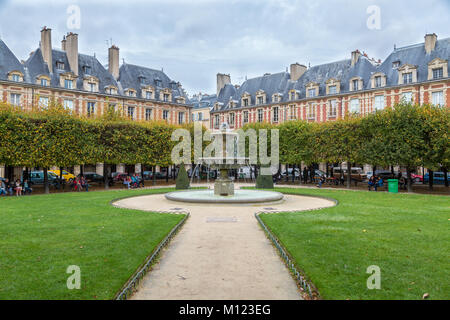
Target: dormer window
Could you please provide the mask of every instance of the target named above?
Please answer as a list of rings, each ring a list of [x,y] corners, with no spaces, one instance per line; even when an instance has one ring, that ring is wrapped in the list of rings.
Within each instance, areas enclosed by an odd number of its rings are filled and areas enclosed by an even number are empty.
[[[394,69],[398,69],[400,66],[400,61],[394,61],[392,64],[392,68]]]
[[[73,89],[73,80],[65,79],[64,83],[64,87],[67,89]]]
[[[17,74],[13,74],[12,77],[12,81],[19,82],[21,81],[21,77]]]
[[[150,91],[146,91],[146,99],[152,99],[153,97],[153,93]]]
[[[83,70],[84,74],[89,75],[91,74],[91,67],[89,66],[83,66]]]
[[[308,97],[309,97],[311,98],[316,96],[316,90],[314,87],[313,89],[309,89],[308,92]]]
[[[163,101],[165,102],[169,102],[169,94],[164,94],[163,97]]]
[[[128,94],[131,98],[134,94],[134,92],[132,91],[128,91]]]
[[[56,68],[59,70],[64,70],[64,63],[61,61],[57,61],[56,64]]]
[[[333,86],[329,86],[329,94],[332,95],[337,94],[337,86],[335,85],[331,85]]]
[[[23,76],[21,72],[19,71],[13,71],[8,74],[8,79],[11,81],[18,82],[22,82]]]
[[[44,78],[41,78],[40,81],[40,85],[43,86],[48,86],[48,80]]]
[[[359,90],[359,80],[356,79],[352,81],[352,85],[353,91],[355,91]]]
[[[409,84],[413,82],[413,79],[412,72],[407,72],[409,73],[403,73],[403,84]]]
[[[243,103],[244,107],[250,106],[249,105],[249,100],[250,99],[247,98],[243,99]]]
[[[291,92],[290,96],[290,100],[292,101],[295,100],[296,96],[296,93],[295,92]]]
[[[94,83],[90,83],[88,84],[89,86],[89,91],[91,92],[95,92],[96,90],[96,84]]]
[[[264,100],[262,96],[259,96],[257,99],[257,101],[258,105],[262,105],[264,102]]]
[[[440,68],[436,68],[432,70],[433,75],[433,79],[439,79],[443,78],[443,69],[442,67]]]
[[[145,83],[145,77],[141,76],[138,77],[139,82],[141,85]]]
[[[155,85],[158,87],[162,86],[161,85],[161,83],[162,81],[158,78],[153,81],[155,81]]]
[[[380,76],[376,76],[375,79],[375,87],[378,88],[382,86],[382,77]]]
[[[116,88],[112,86],[108,86],[107,88],[106,86],[105,92],[108,94],[113,95],[117,94],[117,90]]]

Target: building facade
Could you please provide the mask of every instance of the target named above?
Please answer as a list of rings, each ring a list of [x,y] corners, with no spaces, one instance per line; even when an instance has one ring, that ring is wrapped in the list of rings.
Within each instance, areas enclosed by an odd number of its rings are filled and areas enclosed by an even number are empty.
[[[450,81],[449,76],[450,38],[438,40],[436,34],[427,34],[423,43],[395,49],[383,62],[372,59],[358,51],[352,52],[351,59],[315,66],[308,68],[297,63],[291,65],[289,73],[266,74],[261,77],[246,80],[241,86],[232,85],[228,75],[217,74],[217,99],[211,112],[211,128],[218,128],[222,122],[228,122],[231,128],[240,128],[247,123],[266,122],[276,124],[292,120],[303,120],[311,122],[333,121],[344,117],[346,113],[358,113],[364,115],[392,106],[401,101],[450,106]]]
[[[192,104],[191,117],[191,122],[196,122],[201,123],[204,127],[208,129],[212,129],[211,125],[210,116],[210,112],[214,105],[217,100],[217,94],[212,95],[204,94],[200,93],[193,96],[190,100]]]

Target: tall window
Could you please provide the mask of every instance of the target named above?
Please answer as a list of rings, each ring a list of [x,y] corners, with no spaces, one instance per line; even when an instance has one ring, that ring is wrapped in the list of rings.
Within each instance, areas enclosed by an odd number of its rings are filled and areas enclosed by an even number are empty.
[[[402,95],[402,100],[407,103],[409,103],[413,102],[413,93],[411,92],[404,92]]]
[[[60,70],[64,70],[64,63],[59,61],[57,61],[56,64],[56,68]]]
[[[179,124],[183,124],[184,122],[184,112],[179,112],[178,115],[178,122]]]
[[[295,92],[291,92],[290,96],[290,100],[292,101],[295,100],[296,96],[296,93]]]
[[[204,113],[200,112],[198,114],[198,119],[199,121],[203,121],[203,114]]]
[[[164,94],[163,97],[164,102],[168,102],[169,100],[169,94]]]
[[[40,81],[41,86],[48,86],[48,82],[47,79],[43,78],[41,78]]]
[[[383,110],[385,107],[385,99],[384,95],[377,95],[379,96],[375,96],[374,101],[374,110]]]
[[[20,101],[21,95],[19,94],[12,93],[10,97],[11,97],[11,104],[17,106],[21,105],[20,104]]]
[[[128,94],[130,97],[134,96],[134,93],[131,89],[130,91],[129,89]]]
[[[152,117],[152,109],[148,108],[146,108],[145,111],[145,119],[146,121],[150,121]]]
[[[49,104],[49,98],[47,97],[39,97],[39,105],[42,106],[47,107]]]
[[[146,91],[146,99],[152,99],[152,92],[150,91]]]
[[[296,111],[295,105],[291,105],[290,107],[289,105],[289,109],[290,115],[289,113],[290,120],[295,120],[296,118],[295,110]]]
[[[166,120],[166,122],[169,118],[169,110],[163,110],[163,120]]]
[[[245,99],[243,99],[243,103],[245,107],[248,106],[249,106],[249,99],[247,98]]]
[[[69,110],[73,111],[73,100],[67,99],[65,99],[63,103],[64,107],[65,108]]]
[[[95,102],[88,102],[87,105],[87,116],[89,117],[95,114]]]
[[[331,118],[335,118],[337,115],[337,100],[330,100],[329,104],[328,117]]]
[[[94,92],[95,90],[95,83],[89,83],[89,88],[90,92]]]
[[[316,117],[316,104],[312,103],[309,103],[307,107],[307,118],[310,120],[314,120]]]
[[[235,122],[235,113],[231,113],[229,116],[229,124],[233,126],[234,126]]]
[[[244,123],[248,123],[249,121],[249,115],[248,111],[244,111],[243,114],[243,121]]]
[[[65,88],[68,89],[73,89],[73,80],[71,80],[65,79]]]
[[[259,123],[263,122],[263,111],[262,109],[258,109],[257,113],[258,117],[258,122],[261,122]]]
[[[439,79],[443,77],[443,68],[441,67],[442,68],[437,68],[432,70],[433,72],[433,79]]]
[[[128,117],[132,120],[134,120],[135,111],[135,107],[129,106],[128,109]]]
[[[279,120],[279,107],[274,107],[273,110],[273,122],[277,123]]]
[[[335,94],[337,94],[337,86],[335,85],[331,86],[329,86],[329,93],[330,95]]]
[[[217,129],[219,127],[220,117],[217,113],[214,118],[214,125]]]
[[[382,86],[382,77],[380,76],[376,76],[375,79],[375,87],[378,88]]]
[[[360,103],[359,99],[352,99],[350,102],[350,113],[358,113],[360,110]]]
[[[359,90],[359,80],[356,79],[352,81],[353,87],[353,91],[355,91]]]
[[[444,104],[444,102],[443,91],[439,91],[435,92],[432,92],[432,104],[438,106],[443,106]]]
[[[412,83],[412,74],[411,72],[409,73],[403,73],[403,84],[408,84]]]
[[[316,95],[316,89],[309,89],[308,92],[308,96],[311,97],[315,97]]]

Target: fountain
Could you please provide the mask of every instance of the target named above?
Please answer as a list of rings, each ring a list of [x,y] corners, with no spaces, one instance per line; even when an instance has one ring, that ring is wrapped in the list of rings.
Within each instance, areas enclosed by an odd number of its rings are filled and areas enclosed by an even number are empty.
[[[248,164],[248,158],[238,157],[237,152],[237,144],[238,134],[231,131],[227,123],[222,123],[220,130],[216,131],[211,134],[216,139],[222,139],[223,147],[223,152],[221,157],[200,158],[196,168],[200,165],[207,165],[216,170],[219,170],[220,174],[214,184],[214,191],[210,190],[196,190],[172,192],[165,195],[168,200],[192,203],[260,203],[278,201],[283,199],[283,195],[277,192],[246,190],[235,190],[233,180],[229,178],[228,173],[230,169],[237,169]],[[235,145],[230,148],[227,142],[230,142]]]

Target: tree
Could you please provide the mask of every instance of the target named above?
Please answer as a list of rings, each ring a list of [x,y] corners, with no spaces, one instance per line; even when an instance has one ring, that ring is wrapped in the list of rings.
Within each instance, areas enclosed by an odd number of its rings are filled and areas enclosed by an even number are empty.
[[[185,168],[184,164],[181,164],[180,167],[176,181],[176,189],[179,190],[185,190],[189,189],[190,185],[189,179]]]

